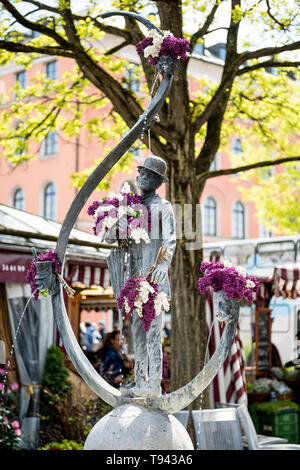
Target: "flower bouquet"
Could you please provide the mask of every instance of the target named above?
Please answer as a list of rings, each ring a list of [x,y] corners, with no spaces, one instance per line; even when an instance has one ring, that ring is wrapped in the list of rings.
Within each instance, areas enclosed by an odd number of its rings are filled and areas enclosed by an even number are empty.
[[[32,260],[30,267],[27,271],[25,277],[26,281],[30,283],[31,288],[31,292],[34,296],[37,301],[40,293],[46,298],[48,294],[48,289],[43,291],[39,290],[39,287],[36,280],[36,275],[37,273],[36,262],[52,261],[52,272],[55,274],[57,281],[61,283],[63,287],[66,291],[69,297],[74,297],[75,292],[66,282],[61,275],[62,269],[56,252],[49,249],[47,253],[41,253],[37,255],[35,253],[35,259]]]
[[[161,313],[162,307],[165,311],[169,311],[169,302],[167,296],[163,291],[158,292],[158,285],[150,281],[150,277],[154,268],[164,260],[168,254],[168,250],[161,247],[158,253],[155,263],[148,272],[145,277],[132,278],[128,279],[123,287],[117,300],[118,308],[125,311],[125,318],[127,319],[135,309],[142,322],[143,327],[145,331],[149,331],[152,321]]]
[[[235,267],[228,261],[224,261],[224,263],[215,262],[202,262],[200,270],[204,275],[198,279],[198,289],[201,294],[205,294],[205,293],[210,285],[214,292],[223,291],[228,299],[240,300],[244,299],[250,304],[252,304],[254,300],[254,294],[258,292],[260,283],[254,276],[248,275],[245,268],[241,267]]]
[[[149,31],[146,37],[136,45],[137,54],[141,55],[143,51],[145,58],[148,58],[148,63],[153,66],[156,66],[161,56],[171,56],[175,60],[181,59],[182,60],[186,60],[189,54],[188,53],[190,45],[189,41],[187,39],[179,38],[175,38],[171,32],[167,31],[162,35],[154,29]]]
[[[114,227],[122,217],[126,216],[128,225],[128,233],[119,232],[118,239],[124,240],[128,238],[132,239],[137,243],[141,242],[150,243],[149,233],[151,230],[151,215],[149,207],[142,204],[142,197],[135,193],[131,192],[129,184],[125,183],[122,187],[120,193],[109,192],[107,197],[103,197],[101,201],[95,201],[88,209],[88,214],[92,216],[96,220],[93,229],[95,235],[102,234]]]

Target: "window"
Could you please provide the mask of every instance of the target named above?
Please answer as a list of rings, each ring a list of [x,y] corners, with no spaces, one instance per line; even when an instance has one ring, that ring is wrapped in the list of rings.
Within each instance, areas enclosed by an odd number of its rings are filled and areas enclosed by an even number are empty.
[[[19,188],[15,191],[15,192],[13,196],[13,207],[20,210],[24,210],[25,208],[25,195],[23,189]]]
[[[233,207],[232,216],[232,234],[233,238],[236,238],[241,239],[245,238],[245,212],[243,204],[241,203],[242,202],[236,201]]]
[[[41,36],[41,33],[37,31],[32,30],[31,34],[32,38],[35,38],[39,36],[40,34]]]
[[[209,168],[209,171],[215,171],[217,169],[216,166],[216,159],[214,156],[213,162],[212,160],[211,164]]]
[[[225,62],[226,56],[226,47],[224,45],[220,45],[219,49],[218,53],[219,51],[219,55],[220,59],[224,60]]]
[[[49,79],[53,80],[57,80],[57,61],[53,61],[46,64],[46,74]]]
[[[53,183],[49,183],[46,187],[44,193],[44,216],[49,219],[54,220],[56,219],[56,188],[54,184]]]
[[[195,44],[193,52],[198,54],[200,55],[204,55],[204,42],[202,43],[197,43]]]
[[[48,133],[45,139],[45,142],[44,155],[52,155],[57,153],[58,147],[58,136],[57,131],[53,131]]]
[[[218,170],[222,167],[221,160],[221,153],[219,152],[218,151],[215,155],[213,160],[210,166],[209,171],[214,171]]]
[[[232,149],[234,154],[239,154],[243,153],[243,150],[241,140],[239,138],[235,138],[237,139],[234,139]]]
[[[26,149],[26,142],[25,137],[18,137],[16,140],[16,152],[15,150],[16,155],[21,155],[25,153]],[[15,125],[14,127],[17,132],[20,128],[21,128],[24,123],[22,121],[18,121]]]
[[[215,236],[216,234],[216,203],[214,199],[210,197],[209,197],[205,199],[204,204],[204,235],[208,235]]]
[[[265,238],[272,237],[272,230],[271,232],[268,228],[267,229],[263,223],[260,223],[259,226],[259,237],[261,238]]]
[[[136,92],[139,91],[140,83],[139,77],[137,73],[137,66],[134,64],[130,64],[132,65],[127,66],[125,71],[123,81],[124,79],[124,88],[128,89],[128,90]]]
[[[265,71],[270,74],[274,75],[278,75],[278,69],[275,67],[271,67],[271,66],[269,67],[265,67]]]
[[[22,71],[17,73],[16,74],[16,81],[20,86],[22,89],[26,88],[26,71]]]

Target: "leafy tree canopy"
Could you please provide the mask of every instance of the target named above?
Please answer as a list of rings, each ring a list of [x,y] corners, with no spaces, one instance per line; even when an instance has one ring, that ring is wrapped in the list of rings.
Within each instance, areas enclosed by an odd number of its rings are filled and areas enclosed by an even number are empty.
[[[296,1],[211,1],[152,1],[114,0],[109,8],[139,12],[163,29],[169,27],[175,36],[186,36],[191,42],[191,53],[196,44],[207,40],[218,30],[223,30],[227,56],[221,83],[214,84],[203,79],[199,80],[199,91],[192,97],[188,97],[186,80],[187,62],[179,67],[181,96],[184,101],[183,116],[186,112],[191,124],[197,179],[202,182],[218,147],[231,151],[228,142],[233,133],[243,137],[244,152],[231,160],[235,168],[248,164],[297,156],[296,140],[299,130],[298,107],[294,103],[299,101],[299,41],[293,40],[299,31],[299,12]],[[138,94],[132,91],[126,82],[127,61],[118,53],[126,46],[134,45],[143,37],[144,27],[129,19],[103,20],[100,15],[107,10],[108,5],[101,6],[95,0],[87,1],[82,11],[74,10],[75,2],[60,0],[48,3],[31,0],[0,1],[2,7],[1,16],[0,65],[7,65],[12,61],[29,69],[41,54],[69,57],[75,60],[73,69],[65,73],[59,81],[54,81],[39,72],[24,90],[18,82],[2,98],[2,103],[10,104],[0,115],[2,154],[10,159],[13,165],[35,157],[37,149],[32,143],[40,144],[48,132],[57,128],[65,138],[76,136],[82,126],[102,142],[106,142],[105,154],[113,146],[113,142],[133,124],[146,105],[149,93],[147,89],[153,80],[154,71],[142,57],[142,65],[132,71],[139,79],[144,72],[146,80]],[[170,117],[173,106],[170,100],[159,124],[155,125],[152,137],[154,150],[167,158],[168,144],[176,140],[174,133],[174,117]],[[105,33],[115,34],[121,39],[118,46],[105,50],[101,41]],[[94,167],[72,176],[73,181],[77,188],[81,186]],[[128,168],[131,159],[130,155],[116,166],[111,174]],[[256,177],[259,188],[266,189],[259,172],[246,173],[245,178]],[[210,119],[218,120],[216,115],[224,103],[225,109],[219,111],[221,123],[216,122],[216,130],[210,131]],[[84,118],[87,108],[98,111],[89,119]],[[119,100],[111,99],[113,90],[123,94]],[[103,77],[116,85],[99,84]],[[276,69],[276,76],[265,71],[266,67]],[[105,155],[95,155],[96,166]],[[215,133],[215,144],[210,143],[210,135]],[[287,170],[285,180],[294,176]],[[109,179],[102,184],[107,188]],[[82,61],[78,57],[78,50],[82,55]],[[124,111],[124,98],[127,105]],[[14,96],[19,99],[12,102]]]

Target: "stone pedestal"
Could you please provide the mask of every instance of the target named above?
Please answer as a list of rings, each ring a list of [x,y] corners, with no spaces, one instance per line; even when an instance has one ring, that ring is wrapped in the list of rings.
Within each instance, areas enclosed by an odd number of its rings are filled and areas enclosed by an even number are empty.
[[[126,404],[119,406],[103,417],[98,422],[92,429],[88,435],[84,446],[84,450],[194,450],[193,444],[184,426],[172,415],[167,415],[144,406],[137,404]]]

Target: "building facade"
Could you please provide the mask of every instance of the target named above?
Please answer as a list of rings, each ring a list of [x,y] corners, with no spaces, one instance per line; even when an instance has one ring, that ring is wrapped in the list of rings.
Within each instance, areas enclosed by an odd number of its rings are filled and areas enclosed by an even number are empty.
[[[55,221],[62,222],[77,192],[71,183],[70,175],[91,166],[96,158],[104,156],[104,144],[95,137],[89,138],[87,129],[81,128],[79,137],[67,138],[58,131],[49,132],[40,145],[33,144],[31,150],[37,158],[13,167],[5,158],[0,158],[0,199],[1,203],[39,215]],[[238,239],[270,236],[269,232],[255,219],[255,209],[252,203],[243,201],[237,188],[240,184],[248,186],[251,182],[241,182],[237,176],[223,176],[207,180],[201,200],[204,241],[224,240],[234,238]],[[0,89],[7,92],[17,80],[21,88],[28,87],[37,70],[53,79],[60,79],[65,71],[71,70],[74,64],[72,60],[65,58],[42,57],[34,61],[33,67],[28,70],[14,64],[0,68]],[[191,94],[197,88],[196,79],[205,77],[209,80],[219,81],[222,70],[224,48],[218,47],[212,50],[205,50],[201,45],[190,60],[189,74],[192,78],[190,82]],[[134,184],[137,174],[136,165],[141,163],[147,155],[137,149],[135,161],[130,172],[117,174],[112,180],[111,189],[117,192],[125,180]],[[96,191],[93,196],[88,200],[77,221],[77,228],[92,232],[93,222],[87,213],[87,206],[102,195]],[[230,168],[230,156],[224,152],[218,152],[212,165],[212,169]],[[130,46],[123,49],[119,54],[134,64],[139,60],[134,48]],[[243,143],[239,136],[232,136],[231,143],[232,151],[238,153],[243,152]],[[120,39],[107,34],[102,41],[114,47]],[[1,108],[5,109],[14,102],[15,97],[11,92],[8,102],[2,103]],[[137,91],[139,84],[134,78],[132,85]],[[160,191],[163,196],[167,190],[163,184]],[[87,114],[96,113],[91,110]],[[19,126],[17,121],[13,126]]]

